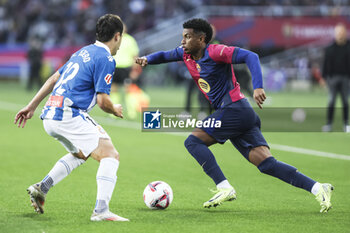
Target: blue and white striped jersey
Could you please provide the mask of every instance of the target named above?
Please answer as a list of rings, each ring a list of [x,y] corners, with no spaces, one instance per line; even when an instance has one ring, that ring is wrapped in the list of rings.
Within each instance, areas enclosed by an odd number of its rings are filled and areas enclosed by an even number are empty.
[[[93,108],[96,103],[96,97],[97,93],[103,93],[110,94],[112,79],[116,64],[112,56],[108,47],[97,40],[96,43],[84,47],[72,55],[70,59],[59,69],[60,76],[54,87],[52,92],[41,114],[41,119],[51,119],[60,121],[78,116],[83,112],[88,112]]]

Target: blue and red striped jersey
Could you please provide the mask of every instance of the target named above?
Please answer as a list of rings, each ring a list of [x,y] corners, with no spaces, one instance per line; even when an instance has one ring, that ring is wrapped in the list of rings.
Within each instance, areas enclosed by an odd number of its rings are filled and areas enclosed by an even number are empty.
[[[153,53],[147,56],[148,64],[157,64],[174,61],[183,61],[186,65],[193,79],[196,83],[200,90],[210,102],[215,109],[222,107],[230,103],[237,101],[245,97],[240,90],[240,86],[236,79],[232,63],[233,64],[246,62],[253,76],[253,84],[254,88],[262,88],[262,78],[260,64],[255,61],[252,63],[249,55],[256,54],[246,50],[242,50],[244,56],[240,56],[237,60],[237,55],[240,49],[240,48],[232,46],[228,46],[220,44],[210,44],[206,46],[203,57],[198,60],[193,59],[190,54],[185,53],[181,46],[169,51]],[[254,70],[257,65],[258,69]]]

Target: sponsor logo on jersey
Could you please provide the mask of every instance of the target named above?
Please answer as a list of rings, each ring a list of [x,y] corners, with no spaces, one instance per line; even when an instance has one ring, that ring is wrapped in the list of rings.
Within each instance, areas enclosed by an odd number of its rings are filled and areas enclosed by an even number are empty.
[[[107,57],[110,62],[113,62],[114,60],[115,59],[111,56],[109,56]]]
[[[196,62],[196,67],[198,72],[201,72],[201,68],[199,64],[197,63]]]
[[[210,86],[204,79],[200,78],[199,80],[198,78],[198,84],[201,89],[202,90],[206,93],[208,93],[210,90]]]
[[[112,80],[112,75],[111,74],[107,74],[104,79],[107,85],[111,84]]]
[[[143,112],[143,128],[146,129],[160,129],[161,127],[161,111],[160,113],[158,109],[157,111],[147,111]]]
[[[50,96],[46,103],[46,106],[57,107],[62,107],[63,103],[63,96]]]

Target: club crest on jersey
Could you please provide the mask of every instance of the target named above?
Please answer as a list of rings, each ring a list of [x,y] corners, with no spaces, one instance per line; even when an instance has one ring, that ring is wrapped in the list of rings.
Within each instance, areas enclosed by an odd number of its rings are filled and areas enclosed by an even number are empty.
[[[201,72],[201,68],[199,64],[197,63],[196,62],[196,67],[198,72]]]
[[[107,85],[111,84],[112,80],[112,75],[111,74],[107,74],[104,79]]]
[[[198,84],[201,89],[202,90],[206,93],[208,93],[210,90],[210,86],[204,79],[200,78],[199,80],[198,78]]]

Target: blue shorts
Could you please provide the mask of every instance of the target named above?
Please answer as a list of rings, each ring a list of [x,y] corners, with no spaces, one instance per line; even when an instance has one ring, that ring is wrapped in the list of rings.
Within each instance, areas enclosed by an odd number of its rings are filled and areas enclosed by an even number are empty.
[[[221,127],[217,128],[200,128],[211,136],[216,139],[216,141],[222,144],[227,140],[230,140],[231,142],[244,157],[249,161],[249,153],[251,149],[259,146],[268,146],[266,141],[261,132],[260,127],[261,125],[259,116],[255,112],[252,107],[246,99],[242,99],[238,101],[231,103],[224,107],[217,110],[212,114],[207,117],[204,121],[209,118],[215,118],[215,120],[221,120]]]

